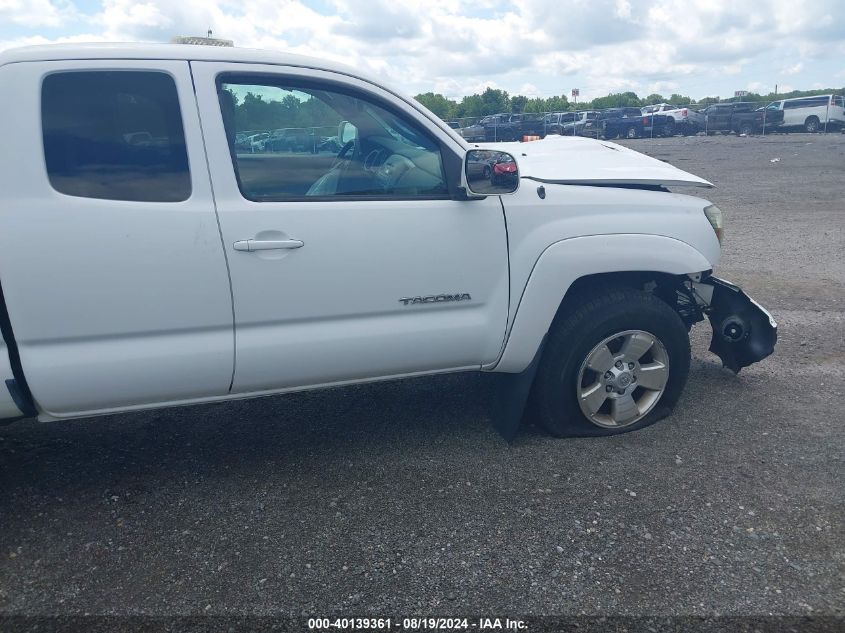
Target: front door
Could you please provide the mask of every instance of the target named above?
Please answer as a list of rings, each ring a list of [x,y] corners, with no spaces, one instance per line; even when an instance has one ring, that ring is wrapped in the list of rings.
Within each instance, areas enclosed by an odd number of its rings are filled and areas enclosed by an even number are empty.
[[[497,196],[475,201],[452,200],[453,179],[460,170],[460,146],[446,134],[419,124],[407,103],[372,84],[343,75],[308,69],[195,62],[193,68],[221,229],[230,268],[236,319],[236,367],[233,392],[249,393],[460,368],[475,368],[498,357],[506,328],[508,297],[507,249],[503,209]],[[260,132],[269,134],[262,147],[247,147],[245,139]]]

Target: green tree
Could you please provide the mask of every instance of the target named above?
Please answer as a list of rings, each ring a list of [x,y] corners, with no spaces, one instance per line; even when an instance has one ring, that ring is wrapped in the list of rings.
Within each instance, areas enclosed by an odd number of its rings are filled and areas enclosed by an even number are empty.
[[[644,100],[644,105],[653,105],[661,103],[667,103],[666,99],[661,94],[654,93],[647,96]]]
[[[504,113],[510,111],[510,99],[507,92],[499,89],[495,89],[488,87],[480,96],[482,102],[485,115],[490,114]]]
[[[716,97],[706,97],[699,100],[696,105],[700,107],[705,107],[715,103],[720,103],[720,99],[717,95]]]
[[[681,95],[674,92],[669,99],[669,103],[676,105],[687,105],[693,102],[690,97]]]
[[[632,92],[626,92],[622,93],[615,93],[602,97],[597,98],[592,101],[592,109],[601,109],[617,107],[641,107],[642,102],[636,94]]]
[[[510,111],[514,113],[520,113],[524,112],[527,105],[529,101],[528,97],[519,95],[511,97],[510,102]]]
[[[442,119],[447,120],[454,117],[458,104],[439,93],[429,92],[417,95],[415,99],[420,103]]]

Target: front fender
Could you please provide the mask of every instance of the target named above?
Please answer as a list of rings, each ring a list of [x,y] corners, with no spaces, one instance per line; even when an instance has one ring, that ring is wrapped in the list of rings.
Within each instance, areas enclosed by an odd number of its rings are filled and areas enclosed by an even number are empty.
[[[712,266],[705,256],[687,243],[668,237],[644,234],[612,234],[571,238],[554,243],[543,251],[533,268],[523,291],[498,363],[488,369],[511,373],[521,372],[528,367],[551,324],[566,292],[577,279],[589,275],[604,273],[645,271],[681,275],[709,270]]]

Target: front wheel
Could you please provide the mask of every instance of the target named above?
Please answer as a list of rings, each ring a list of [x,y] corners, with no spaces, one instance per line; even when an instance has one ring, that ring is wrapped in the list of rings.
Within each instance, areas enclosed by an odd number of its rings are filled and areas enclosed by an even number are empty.
[[[637,128],[633,126],[631,126],[627,128],[626,133],[626,138],[629,139],[634,139],[639,138],[639,132]]]
[[[811,116],[806,119],[804,127],[807,133],[814,133],[818,132],[820,125],[820,120],[815,116]]]
[[[532,409],[539,423],[554,436],[602,436],[619,434],[648,426],[670,413],[681,393],[687,378],[690,361],[689,339],[685,325],[673,309],[654,295],[634,289],[621,288],[578,297],[578,308],[556,321],[550,332],[532,392]]]
[[[753,133],[753,127],[751,123],[744,123],[739,127],[738,134],[742,135],[751,136]]]

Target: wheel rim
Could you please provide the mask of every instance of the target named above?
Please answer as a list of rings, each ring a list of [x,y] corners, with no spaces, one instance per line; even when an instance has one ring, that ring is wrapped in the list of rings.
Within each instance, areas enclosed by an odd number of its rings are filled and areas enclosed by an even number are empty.
[[[637,132],[635,128],[629,128],[627,134],[627,138],[631,139],[636,138],[637,134]]]
[[[669,375],[669,358],[665,347],[657,337],[650,333],[640,330],[628,330],[607,337],[592,349],[580,367],[576,388],[576,395],[582,412],[591,423],[603,428],[619,428],[633,425],[647,415],[656,405],[665,391]]]

